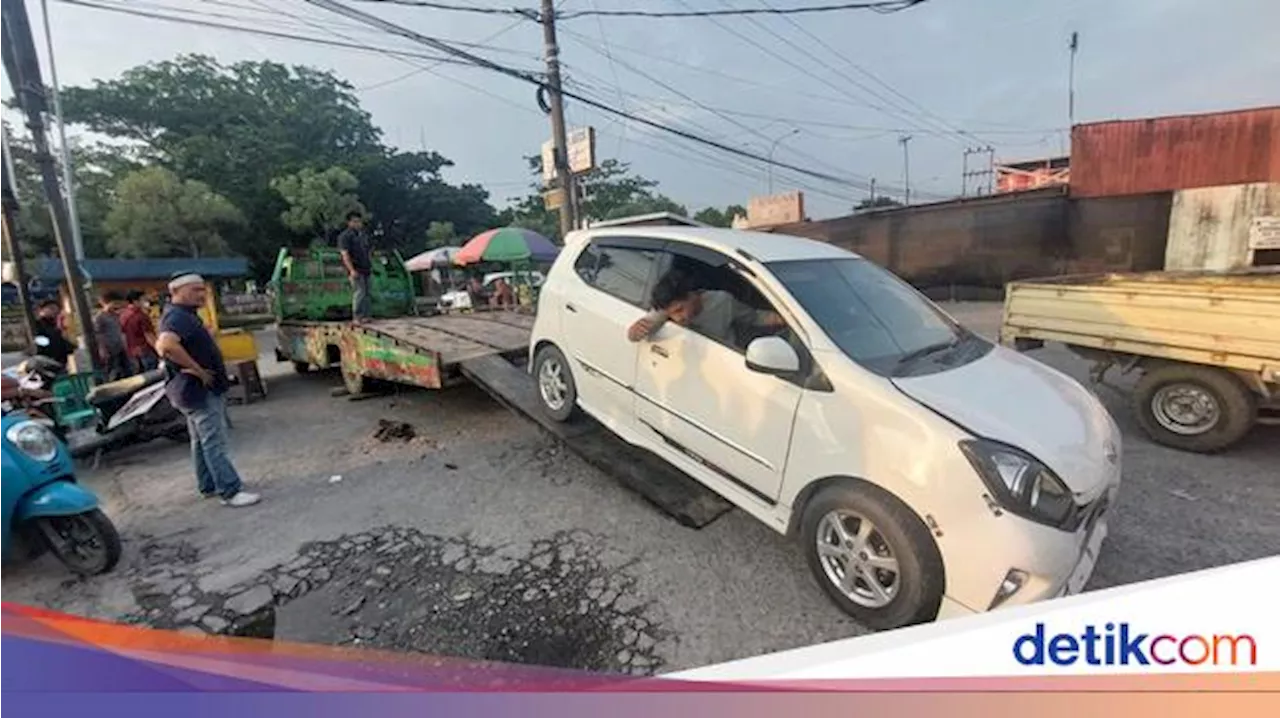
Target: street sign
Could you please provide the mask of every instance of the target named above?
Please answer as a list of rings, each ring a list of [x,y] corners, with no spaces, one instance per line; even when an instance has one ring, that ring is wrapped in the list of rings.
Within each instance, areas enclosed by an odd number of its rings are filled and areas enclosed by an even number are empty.
[[[587,172],[595,168],[595,130],[591,127],[573,129],[567,132],[567,157],[570,173],[577,174]],[[541,152],[543,181],[548,185],[557,178],[554,157],[554,141],[550,140],[543,143]]]
[[[1251,224],[1249,239],[1249,250],[1261,250],[1280,249],[1280,216],[1260,216],[1254,218]]]
[[[563,188],[555,188],[543,192],[544,206],[548,211],[554,211],[564,206],[565,202],[566,194]]]
[[[804,221],[804,192],[796,191],[776,195],[753,197],[749,199],[747,210],[747,227],[752,228],[773,226]]]

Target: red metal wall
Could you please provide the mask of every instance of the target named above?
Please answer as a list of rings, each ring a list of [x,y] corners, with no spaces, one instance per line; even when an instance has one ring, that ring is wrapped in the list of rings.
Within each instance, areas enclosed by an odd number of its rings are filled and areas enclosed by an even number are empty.
[[[1096,123],[1077,125],[1072,132],[1070,193],[1076,197],[1118,196],[1193,188],[1280,180],[1280,106],[1242,111]]]

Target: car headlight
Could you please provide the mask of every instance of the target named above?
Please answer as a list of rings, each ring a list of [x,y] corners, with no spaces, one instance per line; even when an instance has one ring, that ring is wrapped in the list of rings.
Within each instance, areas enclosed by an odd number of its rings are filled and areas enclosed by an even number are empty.
[[[1070,490],[1050,469],[1030,455],[1013,447],[989,440],[978,439],[961,441],[959,446],[1002,508],[1028,519],[1057,528],[1069,530],[1076,514],[1076,505]]]
[[[45,462],[50,461],[56,456],[58,449],[58,442],[56,436],[46,427],[33,421],[26,421],[10,427],[6,433],[6,439],[34,461]]]

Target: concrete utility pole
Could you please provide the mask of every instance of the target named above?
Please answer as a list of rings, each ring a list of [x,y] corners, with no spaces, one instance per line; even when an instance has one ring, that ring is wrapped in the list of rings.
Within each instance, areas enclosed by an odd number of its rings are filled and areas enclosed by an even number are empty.
[[[2,207],[3,211],[3,238],[4,248],[10,260],[13,271],[12,279],[17,288],[20,303],[26,325],[28,346],[34,346],[35,321],[23,256],[15,232],[15,218],[18,207],[16,193],[13,186],[13,171],[11,165],[11,156],[7,142],[7,136],[3,136],[0,141],[3,147]]]
[[[1075,62],[1078,49],[1078,32],[1073,31],[1070,38],[1069,47],[1070,54],[1069,58],[1068,103],[1069,128],[1074,126],[1075,108],[1075,83],[1074,79],[1075,71]]]
[[[56,166],[49,148],[43,117],[48,108],[38,59],[24,0],[2,0],[3,46],[3,63],[19,105],[27,118],[27,124],[32,136],[36,159],[41,171],[43,189],[48,201],[56,239],[78,327],[83,337],[83,347],[87,352],[90,363],[96,371],[100,367],[90,308],[84,290],[79,262],[72,244],[72,233],[67,206],[58,179]]]
[[[786,139],[800,133],[800,128],[792,128],[772,141],[768,154],[769,161],[767,168],[768,191],[771,196],[774,190],[773,175],[773,159],[774,153],[781,142]]]
[[[554,0],[542,0],[540,18],[543,28],[551,122],[554,148],[553,152],[557,181],[564,195],[560,207],[560,227],[562,237],[577,228],[577,197],[567,155],[567,134],[565,123],[558,46],[556,36]]]
[[[911,135],[903,135],[898,140],[903,149],[904,167],[904,205],[910,205],[910,187],[909,164],[909,157],[908,144],[912,137]]]
[[[82,261],[85,257],[82,232],[79,221],[76,199],[72,157],[67,140],[60,95],[60,87],[57,74],[48,8],[48,0],[41,0],[41,6],[49,64],[53,104],[59,139],[59,144],[62,166],[63,183],[68,209],[76,260]]]

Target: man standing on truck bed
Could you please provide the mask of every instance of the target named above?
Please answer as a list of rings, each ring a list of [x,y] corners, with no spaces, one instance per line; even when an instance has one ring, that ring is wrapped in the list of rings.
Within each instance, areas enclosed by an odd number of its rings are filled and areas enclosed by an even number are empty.
[[[362,323],[369,318],[371,311],[370,283],[371,261],[369,242],[368,237],[363,228],[363,218],[360,211],[354,210],[346,214],[346,227],[338,237],[338,247],[353,288],[352,309],[354,322]]]

